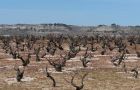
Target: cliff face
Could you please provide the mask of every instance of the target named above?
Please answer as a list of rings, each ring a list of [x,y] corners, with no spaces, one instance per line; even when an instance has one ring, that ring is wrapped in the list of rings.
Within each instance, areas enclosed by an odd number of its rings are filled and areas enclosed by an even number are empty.
[[[112,26],[101,25],[97,26],[77,26],[73,25],[59,24],[17,24],[15,25],[0,25],[0,35],[26,35],[30,34],[35,35],[45,35],[49,33],[55,33],[70,34],[68,33],[76,34],[91,33],[95,32],[102,33],[123,33],[127,34],[131,33],[138,34],[140,35],[140,26]]]

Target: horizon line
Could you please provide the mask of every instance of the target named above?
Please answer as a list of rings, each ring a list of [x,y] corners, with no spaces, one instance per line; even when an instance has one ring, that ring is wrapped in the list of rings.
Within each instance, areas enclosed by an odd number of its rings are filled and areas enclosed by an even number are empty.
[[[110,25],[115,24],[119,26],[140,26],[140,24],[133,24],[129,25],[131,24],[127,25],[124,25],[115,23],[109,24],[95,24],[89,25],[85,25],[81,24],[83,25],[78,24],[74,24],[60,23],[0,23],[0,25],[13,25],[24,24],[31,25],[35,25],[48,24],[63,24],[67,25],[80,26],[101,26],[99,25],[108,26],[112,26]]]

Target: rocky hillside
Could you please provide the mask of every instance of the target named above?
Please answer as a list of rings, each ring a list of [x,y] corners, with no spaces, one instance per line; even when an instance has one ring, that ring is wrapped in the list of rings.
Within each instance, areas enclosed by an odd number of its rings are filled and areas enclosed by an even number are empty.
[[[71,34],[69,33],[74,34],[79,34],[90,33],[88,34],[95,33],[114,33],[121,34],[119,33],[124,34],[136,34],[140,35],[140,26],[121,26],[114,24],[113,24],[109,26],[105,25],[91,26],[83,26],[69,25],[57,23],[53,24],[18,24],[10,25],[4,24],[0,25],[0,35],[6,35],[4,36],[13,35],[30,35],[28,34],[37,35],[45,35],[53,32],[54,33]]]

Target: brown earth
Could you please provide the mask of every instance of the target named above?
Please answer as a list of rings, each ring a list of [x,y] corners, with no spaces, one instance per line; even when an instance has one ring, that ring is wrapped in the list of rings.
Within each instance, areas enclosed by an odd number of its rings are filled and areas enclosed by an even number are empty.
[[[89,72],[88,76],[85,78],[84,83],[84,89],[82,90],[140,90],[140,78],[135,79],[132,75],[134,74],[129,71],[136,66],[138,66],[138,70],[140,70],[140,58],[135,59],[134,61],[133,56],[130,60],[126,61],[126,66],[129,72],[125,73],[124,72],[122,66],[116,67],[111,63],[111,59],[110,56],[118,54],[115,50],[111,52],[109,51],[104,55],[99,55],[100,50],[93,53],[92,54],[94,57],[91,58],[91,62],[89,63],[87,68],[83,68],[81,63],[79,59],[81,55],[83,55],[85,48],[83,48],[83,49],[77,56],[66,63],[66,67],[63,68],[63,72],[56,72],[53,67],[49,65],[46,59],[44,58],[39,62],[35,62],[35,57],[33,54],[32,56],[30,64],[25,68],[25,72],[24,77],[22,80],[22,82],[18,82],[15,80],[16,72],[14,69],[14,66],[22,66],[22,64],[20,60],[14,60],[9,54],[5,54],[3,50],[1,48],[0,51],[0,90],[75,90],[65,79],[69,80],[69,82],[71,78],[70,75],[73,71],[79,71],[81,75],[82,74],[86,72]],[[49,70],[49,71],[56,81],[56,87],[52,87],[52,81],[48,78],[46,76],[45,71],[45,67],[48,66]],[[131,53],[132,54],[130,55],[135,54],[134,47],[132,46],[128,46]],[[77,76],[77,78],[75,81],[75,83],[79,84],[80,80]],[[21,54],[26,56],[27,52]],[[59,55],[60,52],[58,50],[57,54]],[[140,46],[138,48],[140,51]],[[45,56],[48,57],[48,56],[49,55]]]

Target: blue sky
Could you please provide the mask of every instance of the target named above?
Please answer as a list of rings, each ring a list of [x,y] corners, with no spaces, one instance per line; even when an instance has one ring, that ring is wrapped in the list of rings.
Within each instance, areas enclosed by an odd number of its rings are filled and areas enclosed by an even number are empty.
[[[140,23],[140,0],[0,0],[0,24],[8,24],[27,23],[35,24],[38,23],[61,23],[77,25],[95,25],[104,24],[108,25],[114,23],[121,25],[139,25]]]

